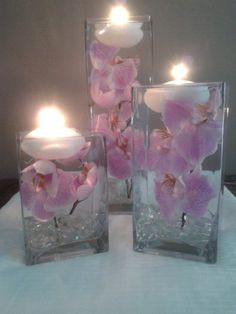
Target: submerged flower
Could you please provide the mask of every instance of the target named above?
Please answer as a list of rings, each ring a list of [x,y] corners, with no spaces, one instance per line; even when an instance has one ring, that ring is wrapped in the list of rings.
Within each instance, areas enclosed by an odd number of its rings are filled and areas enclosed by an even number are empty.
[[[92,129],[96,132],[103,134],[106,138],[107,157],[108,165],[108,170],[109,174],[117,178],[121,179],[125,179],[131,176],[131,143],[132,135],[131,128],[128,126],[131,113],[131,106],[130,102],[123,102],[109,113],[103,113],[96,116],[92,121]]]
[[[130,177],[131,175],[131,151],[130,147],[131,135],[131,130],[129,126],[123,133],[117,132],[116,131],[115,137],[115,141],[114,146],[110,146],[112,147],[108,149],[107,156],[108,168],[109,174],[119,179],[126,179]]]
[[[78,201],[80,201],[84,200],[89,197],[89,196],[92,192],[97,181],[97,175],[98,177],[97,171],[97,167],[94,163],[90,163],[84,162],[82,168],[82,169],[79,174],[73,181],[72,188],[73,193],[76,197]]]
[[[97,41],[93,41],[90,46],[89,49],[89,53],[92,64],[94,68],[100,70],[106,65],[109,63],[111,63],[112,60],[119,50],[120,49],[110,46],[109,46]]]
[[[162,118],[165,125],[173,136],[173,146],[180,155],[193,166],[197,164],[201,164],[206,157],[213,154],[217,151],[218,145],[221,141],[222,136],[221,132],[222,126],[222,117],[220,113],[221,111],[219,107],[220,103],[219,99],[212,93],[208,102],[204,104],[190,105],[186,103],[179,103],[172,101],[167,101],[163,107]]]
[[[180,155],[172,145],[173,137],[166,128],[161,129],[157,129],[152,132],[150,136],[150,143],[147,155],[148,159],[148,166],[150,170],[154,170],[157,174],[161,174],[170,173],[176,176],[181,175],[187,168],[187,163],[184,158]]]
[[[61,170],[57,170],[55,164],[50,161],[43,160],[39,160],[22,171],[22,177],[21,175],[22,182],[21,186],[22,198],[23,205],[28,209],[32,211],[32,213],[37,219],[42,220],[47,220],[51,218],[55,215],[57,211],[71,204],[75,201],[75,197],[72,195],[70,187],[74,179],[75,175],[65,172]]]
[[[194,217],[199,217],[203,215],[207,211],[209,202],[212,198],[216,197],[216,192],[214,188],[209,184],[207,176],[205,176],[200,173],[196,173],[192,173],[184,176],[183,181],[185,185],[185,195],[183,201],[182,207],[182,211],[189,214]]]
[[[167,174],[162,176],[158,176],[155,182],[155,198],[159,205],[161,214],[168,220],[171,220],[174,214],[177,210],[181,210],[182,199],[184,194],[184,186],[178,179],[178,178],[171,174]]]
[[[96,104],[101,107],[107,109],[111,109],[118,104],[123,101],[131,101],[131,88],[135,81],[137,75],[137,71],[138,59],[134,59],[130,58],[123,59],[114,55],[119,51],[116,48],[108,46],[96,41],[93,41],[90,47],[90,57],[93,68],[91,72],[90,81],[90,91],[91,97]]]
[[[164,176],[157,176],[155,183],[155,196],[160,208],[161,213],[167,220],[171,219],[176,211],[184,212],[194,217],[200,217],[205,214],[208,209],[209,202],[216,196],[215,189],[209,184],[207,176],[202,175],[200,172],[193,172],[191,173],[185,174],[182,178],[178,178],[171,174],[167,174]]]

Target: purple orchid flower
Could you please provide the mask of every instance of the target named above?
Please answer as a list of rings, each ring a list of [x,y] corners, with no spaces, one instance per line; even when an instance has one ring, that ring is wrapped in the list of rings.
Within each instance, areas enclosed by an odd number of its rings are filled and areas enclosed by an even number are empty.
[[[55,215],[57,211],[74,203],[76,199],[74,195],[71,192],[71,185],[76,175],[69,173],[67,173],[61,170],[57,170],[55,164],[50,161],[44,160],[39,160],[22,171],[22,183],[21,188],[22,200],[23,204],[27,209],[31,210],[34,217],[40,220],[45,221],[51,218]]]
[[[196,218],[201,217],[207,211],[210,200],[216,196],[215,190],[209,183],[207,177],[197,171],[190,173],[186,174],[182,177],[177,178],[177,177],[171,174],[167,174],[164,176],[157,176],[155,183],[155,198],[159,205],[161,213],[167,220],[171,220],[177,210],[188,214]]]
[[[131,175],[131,151],[130,147],[131,135],[131,128],[129,127],[122,133],[118,131],[114,133],[115,138],[115,142],[109,147],[107,154],[108,168],[108,172],[113,176],[119,179],[126,179],[130,177]]]
[[[97,166],[92,162],[90,163],[84,162],[81,170],[78,176],[77,175],[73,181],[72,185],[72,189],[73,193],[76,197],[79,202],[84,200],[89,197],[89,196],[92,192],[97,181],[98,174],[97,173]]]
[[[93,41],[90,46],[89,53],[92,64],[94,68],[100,70],[104,68],[107,64],[111,63],[116,54],[118,53],[119,49],[111,46],[109,46],[97,41]]]
[[[207,176],[202,175],[200,172],[193,172],[183,176],[183,181],[185,185],[185,195],[183,199],[182,207],[182,211],[194,217],[200,217],[205,214],[208,209],[208,205],[211,199],[213,199],[217,195],[216,191],[213,186],[209,184]]]
[[[150,143],[147,156],[148,160],[148,166],[149,170],[154,170],[157,174],[161,174],[170,173],[178,177],[182,174],[187,170],[187,163],[183,157],[176,151],[172,144],[173,137],[166,128],[162,128],[164,129],[159,129],[153,130],[150,136]]]
[[[90,78],[90,93],[93,100],[97,105],[105,109],[111,109],[118,104],[123,101],[131,101],[131,87],[135,81],[137,74],[137,66],[140,60],[128,58],[123,59],[114,55],[119,51],[116,48],[108,46],[96,41],[93,41],[90,47],[90,57],[93,67]]]
[[[213,91],[208,102],[204,104],[191,105],[184,103],[177,103],[173,101],[167,101],[163,107],[162,117],[165,125],[173,136],[173,146],[180,155],[194,167],[197,164],[201,164],[205,158],[215,153],[222,138],[222,133],[221,129],[222,123],[222,113],[220,107],[221,103],[217,91]]]
[[[183,184],[178,178],[171,174],[165,174],[167,175],[162,175],[157,177],[155,181],[155,198],[159,205],[161,214],[164,216],[167,221],[170,221],[173,217],[176,211],[181,210],[183,197],[184,195],[185,188]]]

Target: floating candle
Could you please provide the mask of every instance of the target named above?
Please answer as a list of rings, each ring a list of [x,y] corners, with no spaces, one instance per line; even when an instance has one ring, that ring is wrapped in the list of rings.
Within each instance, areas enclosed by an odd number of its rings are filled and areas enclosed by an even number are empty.
[[[62,114],[55,108],[51,107],[47,107],[42,110],[39,114],[39,121],[40,127],[32,131],[25,136],[21,144],[21,149],[26,153],[32,157],[38,159],[47,159],[51,160],[58,159],[64,159],[69,158],[76,155],[82,149],[85,144],[85,140],[76,130],[69,128],[64,127],[64,118]]]
[[[210,94],[208,88],[204,85],[185,80],[182,79],[187,75],[187,70],[183,64],[175,66],[172,70],[172,74],[175,78],[175,80],[164,83],[166,84],[161,85],[156,88],[151,88],[147,90],[144,96],[144,100],[147,106],[154,111],[161,112],[163,106],[166,101],[170,101],[181,102],[192,105],[201,104],[206,103],[209,99]]]
[[[105,44],[111,46],[119,48],[129,48],[134,46],[138,44],[143,38],[142,23],[133,22],[129,21],[129,12],[122,6],[118,6],[113,8],[111,12],[109,22],[104,25],[99,25],[96,27],[95,34],[96,39]]]

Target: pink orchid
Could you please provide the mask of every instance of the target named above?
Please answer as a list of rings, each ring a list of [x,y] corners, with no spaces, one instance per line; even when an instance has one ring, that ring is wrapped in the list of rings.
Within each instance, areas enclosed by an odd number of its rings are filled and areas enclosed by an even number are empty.
[[[94,163],[90,163],[84,162],[82,167],[82,171],[75,178],[73,181],[72,188],[73,193],[76,197],[78,201],[82,201],[89,197],[89,196],[92,192],[97,181],[97,167]]]
[[[90,80],[91,81],[90,88],[90,93],[91,97],[95,103],[97,105],[105,109],[111,109],[118,104],[123,101],[131,101],[131,87],[127,86],[123,89],[118,89],[112,88],[112,68],[108,66],[105,70],[99,71],[95,69],[92,70]]]
[[[105,113],[99,114],[93,117],[91,124],[91,127],[94,132],[100,133],[105,136],[108,141],[114,141],[114,132],[124,130],[127,126],[127,120],[129,120],[131,116],[131,103],[126,101],[122,102],[109,113]]]
[[[115,56],[118,53],[119,49],[111,46],[109,46],[97,41],[93,41],[90,46],[89,51],[90,58],[93,66],[96,69],[101,70],[105,66],[110,63],[112,62],[112,60]]]
[[[176,150],[172,145],[172,141],[173,137],[166,128],[162,128],[164,129],[159,129],[153,130],[150,136],[150,143],[147,156],[148,160],[148,166],[150,170],[154,170],[157,174],[161,174],[170,173],[178,177],[180,175],[187,169],[187,163],[184,159]]]
[[[70,187],[75,177],[75,175],[65,172],[61,170],[57,170],[55,164],[49,161],[43,160],[39,160],[22,171],[22,175],[21,177],[22,181],[21,188],[22,200],[23,204],[27,209],[31,210],[33,215],[38,219],[43,221],[52,218],[57,212],[59,210],[74,203],[76,198],[72,195]]]
[[[208,209],[208,205],[211,199],[215,197],[216,195],[215,191],[209,183],[207,177],[203,175],[199,172],[193,172],[191,173],[185,174],[182,178],[178,178],[171,174],[167,174],[164,176],[157,176],[155,183],[155,194],[156,200],[160,206],[160,210],[162,214],[167,220],[171,220],[177,210],[188,214],[194,217],[199,217],[205,214]]]
[[[180,155],[194,167],[197,164],[201,164],[206,157],[213,154],[217,151],[218,145],[221,141],[222,136],[221,131],[222,122],[219,108],[220,104],[219,99],[212,94],[207,104],[199,104],[194,106],[184,103],[178,103],[171,101],[167,101],[163,107],[162,117],[165,125],[173,136],[173,146]]]
[[[178,178],[171,174],[165,174],[167,175],[162,175],[157,177],[155,181],[155,198],[159,205],[161,214],[169,221],[172,219],[176,211],[181,210],[183,195],[184,197],[184,186]]]
[[[211,199],[217,196],[215,189],[209,184],[207,176],[202,175],[200,172],[194,172],[187,175],[183,176],[183,181],[185,185],[185,196],[183,199],[182,207],[182,211],[194,217],[199,217],[203,215],[208,209],[208,205]]]
[[[111,146],[108,151],[107,154],[108,170],[110,174],[111,175],[119,179],[126,179],[130,177],[131,175],[131,151],[130,147],[131,135],[131,129],[129,126],[123,133],[119,132],[115,132],[115,142],[113,147]]]
[[[116,48],[105,45],[96,41],[91,43],[90,52],[90,56],[93,67],[90,78],[90,91],[91,97],[96,104],[101,107],[105,109],[111,109],[118,104],[123,101],[131,101],[131,88],[135,81],[137,74],[137,66],[140,60],[128,58],[123,59],[114,55],[119,51]]]
[[[119,90],[123,90],[127,88],[127,86],[132,86],[137,76],[137,70],[135,60],[130,58],[126,59],[116,58],[113,65],[112,69],[110,87]]]

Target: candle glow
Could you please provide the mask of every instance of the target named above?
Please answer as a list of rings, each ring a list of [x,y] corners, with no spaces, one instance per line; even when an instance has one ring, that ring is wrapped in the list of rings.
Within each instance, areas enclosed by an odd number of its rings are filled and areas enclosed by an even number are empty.
[[[181,63],[180,64],[173,66],[172,71],[171,69],[171,74],[176,81],[181,81],[186,78],[187,75],[189,71],[185,64]]]
[[[38,115],[38,120],[40,128],[52,129],[64,127],[65,120],[63,115],[59,110],[54,107],[46,107],[42,109],[41,110]]]
[[[129,18],[129,13],[127,9],[123,6],[120,5],[113,8],[112,9],[110,14],[110,18],[113,24],[118,25],[122,25],[127,23]]]
[[[27,134],[21,144],[22,150],[31,156],[37,159],[48,159],[48,160],[69,158],[75,155],[80,151],[85,144],[85,140],[76,130],[69,128],[64,127],[64,122],[65,120],[63,114],[59,110],[54,107],[47,107],[42,109],[39,113],[38,117],[39,127]]]

